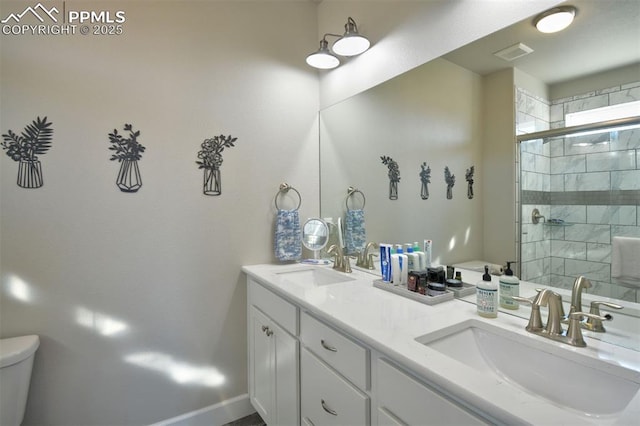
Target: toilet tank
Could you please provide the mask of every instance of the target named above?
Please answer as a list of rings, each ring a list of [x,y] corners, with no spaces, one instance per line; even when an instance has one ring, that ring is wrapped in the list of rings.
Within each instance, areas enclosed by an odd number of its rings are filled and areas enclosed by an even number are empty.
[[[27,400],[34,355],[39,346],[39,336],[32,335],[1,339],[0,340],[0,426],[16,426],[22,423]]]

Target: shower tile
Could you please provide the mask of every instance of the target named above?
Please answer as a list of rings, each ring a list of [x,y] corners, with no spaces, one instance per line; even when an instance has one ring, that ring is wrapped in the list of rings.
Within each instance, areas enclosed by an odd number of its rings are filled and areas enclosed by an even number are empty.
[[[611,188],[615,190],[640,190],[640,170],[631,170],[627,171],[611,171]]]
[[[563,226],[550,226],[548,227],[549,231],[549,238],[555,240],[564,240],[565,238],[565,227]]]
[[[564,275],[564,267],[565,259],[563,258],[555,257],[551,257],[551,266],[550,273],[553,275]]]
[[[562,275],[553,275],[552,273],[551,278],[551,282],[554,287],[556,287],[564,289],[571,289],[575,280],[575,277],[573,277]]]
[[[621,285],[617,285],[615,282],[611,284],[611,296],[612,298],[635,302],[637,301],[638,294],[638,290]]]
[[[564,191],[564,175],[558,174],[556,175],[550,175],[550,191]]]
[[[529,243],[537,241],[542,241],[544,238],[544,232],[542,224],[522,224],[522,243]]]
[[[564,105],[562,104],[555,104],[550,106],[550,110],[549,121],[552,122],[564,120]]]
[[[605,94],[597,96],[590,96],[592,93],[588,93],[573,101],[567,102],[565,105],[565,113],[570,113],[582,111],[608,106],[609,100],[609,96]]]
[[[565,138],[562,137],[558,138],[552,138],[546,139],[549,141],[548,144],[550,147],[550,155],[551,157],[555,157],[564,156],[564,139]],[[562,126],[559,127],[563,127],[563,124]]]
[[[637,101],[640,100],[640,87],[635,87],[609,94],[609,99],[610,105],[615,105],[624,103]]]
[[[551,257],[563,257],[566,259],[575,259],[586,260],[586,242],[577,242],[565,241],[551,240]]]
[[[565,264],[565,274],[568,276],[577,277],[582,275],[590,280],[599,281],[610,281],[610,264],[606,263],[590,262],[590,261],[571,259],[566,259]]]
[[[607,263],[611,263],[611,245],[609,244],[587,243],[587,260],[590,261]]]
[[[611,143],[611,139],[610,132],[590,135],[565,138],[564,145],[564,149],[565,155],[572,155],[593,153],[602,152],[606,152],[610,150],[609,147]]]
[[[611,298],[612,287],[610,283],[606,282],[590,280],[591,284],[592,284],[591,288],[585,290],[586,293],[602,297],[606,297]]]
[[[536,171],[535,166],[535,159],[536,155],[532,153],[528,152],[522,152],[520,156],[520,161],[521,171],[535,172]]]
[[[555,157],[550,159],[550,170],[551,174],[579,173],[586,171],[586,162],[585,155],[573,155],[571,156]]]
[[[521,262],[525,262],[532,261],[536,259],[537,259],[536,254],[536,244],[538,243],[532,242],[530,243],[522,243],[521,246]]]
[[[595,172],[593,173],[581,173],[565,174],[565,191],[586,191],[609,190],[611,187],[609,172]]]
[[[535,161],[535,171],[539,173],[548,174],[550,173],[550,159],[548,156],[540,155],[536,155],[534,159]]]
[[[608,206],[594,205],[592,206],[587,206],[587,223],[596,224],[630,225],[637,225],[637,212],[638,208],[635,206]]]
[[[536,258],[546,258],[550,256],[550,242],[549,238],[544,240],[533,243],[535,246],[535,254]]]
[[[615,225],[611,225],[611,234],[612,238],[617,236],[640,238],[640,226],[633,226]]]
[[[585,224],[575,224],[565,228],[565,239],[568,241],[602,243],[611,243],[611,231],[609,225]]]
[[[626,151],[615,151],[603,153],[590,154],[586,155],[586,170],[589,172],[600,171],[623,170],[627,170],[636,169],[636,152],[633,150],[628,150]]]
[[[618,150],[640,149],[640,129],[631,129],[613,132],[613,137],[611,143],[611,151]]]
[[[550,207],[550,218],[560,219],[566,222],[575,223],[586,223],[586,205],[556,205]]]

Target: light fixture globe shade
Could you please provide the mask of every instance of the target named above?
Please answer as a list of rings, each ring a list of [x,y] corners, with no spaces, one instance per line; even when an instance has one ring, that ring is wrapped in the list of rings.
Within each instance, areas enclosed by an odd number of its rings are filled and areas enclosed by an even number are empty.
[[[573,22],[576,12],[576,8],[569,6],[561,7],[555,8],[543,13],[534,19],[534,24],[538,30],[543,33],[554,33],[565,29]]]
[[[327,51],[318,51],[307,56],[306,60],[307,64],[315,68],[322,69],[332,69],[337,67],[340,63],[339,59]]]
[[[347,34],[342,37],[335,42],[332,47],[333,52],[341,56],[346,56],[346,57],[359,55],[364,52],[370,47],[370,43],[368,39],[358,34]]]

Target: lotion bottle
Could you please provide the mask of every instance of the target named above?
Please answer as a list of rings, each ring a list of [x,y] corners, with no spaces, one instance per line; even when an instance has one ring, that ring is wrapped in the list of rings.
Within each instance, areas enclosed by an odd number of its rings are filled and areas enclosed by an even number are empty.
[[[415,253],[418,255],[419,264],[417,266],[417,270],[426,270],[427,266],[426,265],[426,258],[425,253],[421,250],[418,242],[414,242],[413,251]]]
[[[519,281],[518,277],[514,275],[510,267],[511,263],[515,261],[507,261],[507,267],[504,274],[499,279],[499,298],[500,306],[507,309],[515,310],[519,309],[519,303],[512,298],[512,296],[519,296]]]
[[[477,306],[477,311],[480,316],[488,318],[496,318],[498,313],[498,286],[492,282],[492,278],[489,272],[489,265],[484,265],[485,272],[482,277],[482,280],[476,284]]]

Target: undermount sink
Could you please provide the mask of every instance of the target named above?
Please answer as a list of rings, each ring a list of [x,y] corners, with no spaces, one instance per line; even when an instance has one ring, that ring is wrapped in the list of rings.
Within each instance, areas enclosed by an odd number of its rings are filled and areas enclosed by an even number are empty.
[[[330,269],[328,269],[317,267],[309,267],[309,268],[286,271],[275,273],[282,279],[296,284],[316,287],[344,282],[352,281],[355,279]]]
[[[500,383],[505,382],[556,405],[578,411],[582,414],[594,417],[612,415],[623,411],[640,390],[640,378],[635,371],[577,353],[583,348],[575,350],[554,343],[542,342],[529,336],[522,335],[475,320],[469,320],[417,338],[417,341],[459,362],[476,371],[489,376]]]

